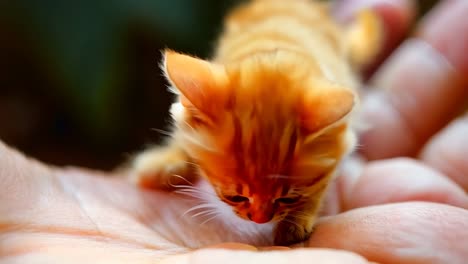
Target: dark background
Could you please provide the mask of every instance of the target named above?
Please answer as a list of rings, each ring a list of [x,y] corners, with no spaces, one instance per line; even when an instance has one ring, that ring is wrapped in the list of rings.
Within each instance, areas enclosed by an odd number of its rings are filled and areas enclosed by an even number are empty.
[[[163,129],[167,127],[169,118],[167,113],[172,97],[166,90],[166,84],[159,69],[160,51],[166,47],[203,57],[208,56],[221,29],[222,16],[228,8],[239,1],[205,0],[135,0],[93,1],[89,0],[73,1],[45,0],[0,0],[0,139],[37,159],[59,165],[71,164],[102,169],[110,169],[126,160],[128,155],[143,148],[146,144],[159,142],[162,135],[151,128]],[[426,12],[436,1],[421,0],[420,13]]]

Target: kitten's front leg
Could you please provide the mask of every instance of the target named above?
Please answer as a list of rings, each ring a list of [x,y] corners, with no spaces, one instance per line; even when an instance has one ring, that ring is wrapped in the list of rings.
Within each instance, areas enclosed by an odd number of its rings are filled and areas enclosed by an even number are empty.
[[[308,239],[312,233],[316,217],[312,216],[308,219],[300,218],[292,216],[288,216],[284,221],[279,222],[276,228],[274,240],[274,244],[280,246],[290,246],[294,244],[302,242]]]
[[[323,188],[323,190],[317,193],[312,197],[300,208],[295,209],[298,213],[298,215],[291,214],[287,215],[283,221],[279,222],[277,228],[276,226],[274,241],[275,245],[284,246],[288,246],[305,241],[309,238],[313,231],[314,226],[317,219],[319,210],[322,204],[322,199],[325,193],[326,188]]]
[[[175,145],[167,145],[169,146],[151,148],[141,153],[134,159],[129,177],[131,181],[142,187],[157,189],[173,189],[175,185],[186,184],[195,178],[195,174],[189,158],[185,152],[182,149]]]

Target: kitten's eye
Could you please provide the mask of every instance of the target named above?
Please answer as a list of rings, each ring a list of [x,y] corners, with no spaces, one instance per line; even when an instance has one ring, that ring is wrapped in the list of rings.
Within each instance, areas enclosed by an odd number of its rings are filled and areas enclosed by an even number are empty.
[[[229,201],[235,203],[239,203],[249,201],[249,199],[247,197],[239,195],[236,195],[232,196],[226,196],[225,198]]]
[[[298,197],[285,197],[277,198],[275,201],[275,202],[285,204],[293,204],[299,201],[300,197],[301,196],[296,196]]]

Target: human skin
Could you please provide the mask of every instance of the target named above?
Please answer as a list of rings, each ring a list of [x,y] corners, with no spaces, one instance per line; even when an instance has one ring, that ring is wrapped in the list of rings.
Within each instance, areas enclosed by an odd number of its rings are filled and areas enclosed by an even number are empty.
[[[141,190],[106,172],[91,171],[80,168],[57,168],[26,158],[18,152],[0,143],[0,263],[221,263],[370,263],[463,263],[468,257],[468,251],[463,242],[468,240],[468,167],[468,139],[468,119],[466,115],[452,121],[453,115],[450,110],[466,103],[468,83],[462,78],[468,74],[467,42],[459,40],[467,30],[468,5],[466,1],[445,1],[420,26],[416,37],[409,40],[399,48],[369,82],[374,87],[363,100],[363,112],[366,120],[373,128],[363,134],[360,152],[344,164],[341,173],[331,188],[324,211],[311,238],[294,249],[276,248],[262,249],[247,244],[219,244],[218,230],[215,224],[202,228],[188,219],[179,216],[192,205],[179,197],[163,192]],[[337,9],[337,16],[345,19],[359,3],[367,2],[381,14],[386,24],[396,24],[403,29],[389,32],[387,40],[398,39],[407,27],[412,16],[411,6],[405,1],[373,1],[343,1],[343,6]],[[191,252],[185,245],[198,241],[215,245]],[[439,32],[437,28],[449,28],[454,30]],[[446,47],[455,42],[453,49]]]

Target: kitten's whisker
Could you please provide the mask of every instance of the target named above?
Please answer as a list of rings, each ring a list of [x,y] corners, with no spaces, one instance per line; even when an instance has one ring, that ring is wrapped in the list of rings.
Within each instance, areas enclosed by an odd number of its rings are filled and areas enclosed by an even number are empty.
[[[185,161],[185,163],[198,167],[200,167],[199,164],[193,162],[187,161]]]
[[[180,194],[186,197],[188,197],[195,198],[199,200],[203,200],[203,197],[198,196],[193,194],[181,193]]]
[[[190,125],[186,120],[185,122],[183,123],[193,131],[196,131],[194,127]]]
[[[173,177],[181,179],[192,186],[193,186],[193,183],[188,180],[184,177],[180,175],[176,174],[174,174],[170,176]],[[172,185],[171,183],[171,187],[178,188],[178,185]]]
[[[176,188],[180,188],[179,189],[174,191],[175,192],[184,191],[188,193],[188,192],[202,194],[202,195],[206,195],[214,197],[217,197],[217,195],[213,193],[207,191],[201,190],[197,187],[188,185],[175,185]]]
[[[220,213],[218,213],[202,222],[200,225],[203,225],[216,218],[219,214]]]
[[[183,213],[183,217],[184,216],[189,213],[199,209],[212,208],[217,208],[214,205],[206,203],[198,205],[197,205],[189,209]]]
[[[213,195],[214,194],[204,191],[203,191],[191,186],[187,186],[182,188],[175,191],[184,191],[203,194],[209,195]]]
[[[177,188],[177,190],[185,190],[189,191],[202,193],[210,195],[212,195],[212,194],[206,191],[200,190],[198,187],[194,186],[180,184],[178,185],[174,185],[175,188]]]
[[[162,135],[168,136],[172,136],[172,132],[156,128],[151,128],[151,130],[159,133]]]
[[[202,200],[204,200],[206,197],[198,193],[191,192],[179,191],[174,191],[174,193],[187,196],[195,198]]]
[[[167,90],[172,93],[177,95],[181,94],[180,93],[174,86],[170,85],[168,87],[167,85]],[[159,66],[162,68],[165,66]]]
[[[176,190],[173,192],[178,193],[193,194],[193,195],[197,194],[201,195],[205,195],[205,193],[194,190],[186,189],[182,189],[180,190]]]
[[[201,191],[194,188],[192,189],[188,188],[184,188],[184,189],[175,190],[174,193],[184,195],[191,197],[197,198],[202,200],[206,200],[208,195],[209,196],[216,197],[217,199],[217,196],[211,193]]]
[[[202,211],[193,215],[192,214],[192,218],[194,218],[200,216],[208,216],[219,213],[216,211],[218,210],[212,209],[214,210],[208,210]]]
[[[180,189],[173,191],[176,193],[185,193],[198,194],[203,195],[203,193],[199,191],[189,189],[183,188],[185,189]]]
[[[195,190],[185,189],[181,190],[177,190],[178,193],[189,193],[193,194],[206,195],[205,193]]]
[[[191,143],[203,148],[208,151],[212,152],[216,152],[216,149],[205,144],[200,140],[186,133],[182,135],[187,141],[191,142]]]
[[[177,188],[192,189],[190,190],[194,189],[198,189],[197,188],[191,185],[178,184],[173,186]]]

